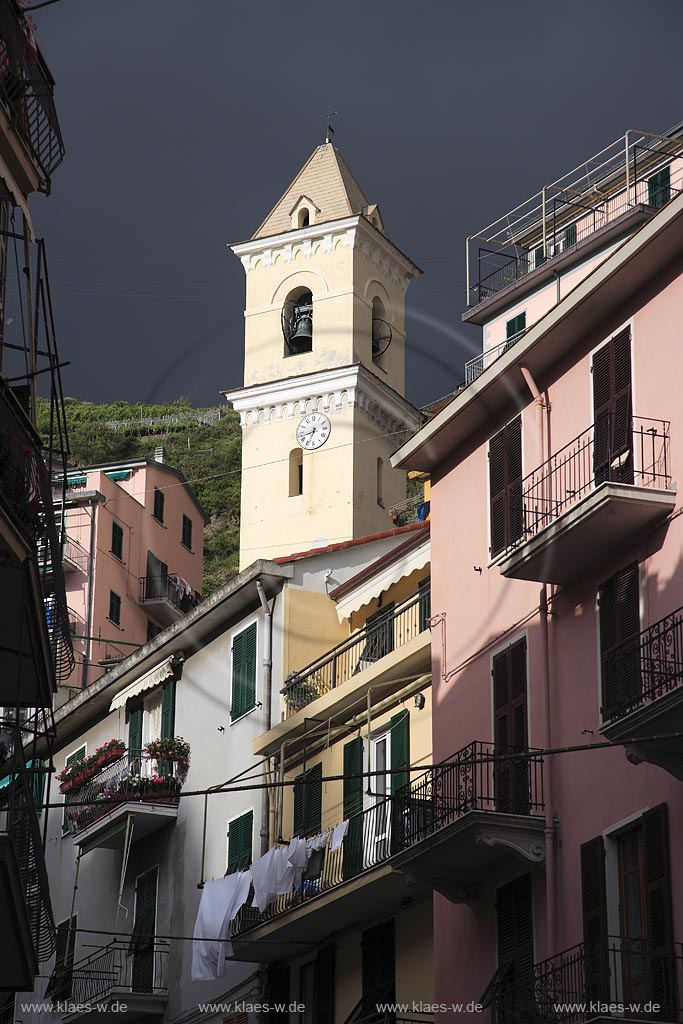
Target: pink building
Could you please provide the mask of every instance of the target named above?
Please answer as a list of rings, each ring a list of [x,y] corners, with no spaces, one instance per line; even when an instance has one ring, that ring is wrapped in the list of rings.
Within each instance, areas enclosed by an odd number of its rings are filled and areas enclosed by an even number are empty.
[[[442,822],[441,839],[413,865],[413,875],[434,885],[435,1003],[464,1005],[437,1015],[443,1021],[576,1022],[613,1019],[680,1021],[683,1017],[683,532],[677,488],[683,481],[683,350],[683,205],[680,129],[665,137],[628,135],[620,144],[621,162],[589,161],[565,191],[547,186],[534,219],[507,215],[508,232],[493,239],[479,231],[481,250],[497,250],[498,270],[471,258],[467,320],[483,325],[484,355],[469,364],[468,383],[394,457],[395,466],[431,472],[433,724],[434,759],[449,762],[430,798]]]
[[[67,598],[77,664],[62,693],[88,686],[114,662],[126,657],[192,608],[200,601],[203,563],[203,528],[208,518],[181,472],[160,461],[138,459],[106,465],[84,467],[69,472],[63,510],[63,565],[66,576]],[[57,518],[61,524],[62,492],[54,494]]]

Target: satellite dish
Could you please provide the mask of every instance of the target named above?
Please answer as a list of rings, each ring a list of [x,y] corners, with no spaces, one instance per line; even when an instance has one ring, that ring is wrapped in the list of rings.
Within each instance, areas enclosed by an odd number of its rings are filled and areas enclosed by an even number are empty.
[[[379,358],[386,352],[390,345],[392,340],[392,328],[384,319],[373,318],[372,323],[372,355],[373,359]]]

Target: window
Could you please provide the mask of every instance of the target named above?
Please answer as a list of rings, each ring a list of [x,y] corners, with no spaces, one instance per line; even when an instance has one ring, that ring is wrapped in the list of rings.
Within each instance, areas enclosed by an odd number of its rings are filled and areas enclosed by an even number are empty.
[[[630,709],[633,704],[638,703],[642,692],[640,651],[638,644],[630,644],[624,652],[623,645],[639,635],[640,629],[639,592],[639,568],[637,562],[630,564],[601,585],[598,592],[602,702],[602,718],[608,720]]]
[[[506,340],[509,340],[517,335],[526,329],[526,311],[523,311],[506,322]]]
[[[256,704],[256,662],[257,640],[257,624],[253,623],[249,627],[234,636],[232,647],[232,683],[231,706],[231,721],[234,721],[253,709]]]
[[[192,532],[193,524],[190,518],[183,514],[182,519],[182,527],[181,542],[188,550],[192,551]]]
[[[313,316],[313,300],[312,293],[304,288],[298,288],[291,293],[285,301],[282,311],[282,327],[285,344],[284,356],[312,352]]]
[[[389,602],[381,610],[368,616],[366,620],[366,643],[355,671],[360,671],[368,665],[378,660],[394,650],[394,602]]]
[[[294,794],[294,820],[293,835],[300,837],[312,836],[320,832],[322,817],[322,764],[319,764],[298,776],[295,781]]]
[[[86,745],[83,745],[68,756],[65,761],[65,768],[77,761],[85,759],[86,753]],[[68,830],[67,807],[70,801],[71,794],[67,792],[64,796],[64,808],[62,826],[63,833],[67,832]]]
[[[380,457],[378,457],[376,463],[376,478],[377,504],[384,509],[384,503],[383,499],[384,491],[384,460]]]
[[[122,527],[117,523],[113,521],[112,528],[111,553],[120,560],[123,560],[123,546],[124,532]]]
[[[670,170],[670,166],[668,165],[648,178],[648,205],[656,209],[660,208],[668,202],[671,197]]]
[[[497,889],[496,894],[497,942],[498,966],[509,965],[506,974],[507,984],[500,987],[494,997],[495,1004],[492,1019],[496,1021],[508,1020],[514,1008],[506,1004],[514,998],[513,992],[523,990],[526,982],[533,988],[533,972],[534,962],[532,894],[531,875],[526,874]]]
[[[152,992],[154,985],[155,949],[154,936],[156,925],[156,915],[158,870],[156,867],[137,877],[135,889],[135,913],[133,930],[129,950],[133,954],[132,973],[132,992]]]
[[[422,632],[429,628],[431,613],[431,579],[428,577],[420,582],[418,590],[419,631]]]
[[[310,213],[308,207],[303,207],[298,211],[297,220],[297,224],[298,228],[308,227],[310,223]]]
[[[361,943],[362,965],[362,997],[354,1019],[360,1020],[373,1015],[376,1011],[376,1003],[393,1002],[395,998],[395,925],[393,918],[363,932]]]
[[[110,592],[108,617],[111,622],[120,628],[121,616],[121,596],[112,590]]]
[[[232,820],[228,824],[228,856],[226,874],[230,874],[239,871],[245,870],[251,865],[252,857],[253,831],[253,812],[251,810]]]
[[[389,347],[392,337],[392,333],[391,328],[386,319],[386,313],[384,305],[379,297],[374,297],[372,305],[372,359],[375,364],[384,370],[384,356]]]
[[[164,520],[164,507],[165,497],[163,491],[158,488],[154,488],[154,501],[153,516],[159,523],[163,524]]]
[[[56,948],[55,965],[45,993],[45,998],[51,998],[54,1002],[70,1000],[72,992],[72,974],[74,959],[77,922],[77,915],[58,924],[56,930]]]
[[[162,627],[158,625],[153,620],[149,619],[147,621],[147,642],[149,642],[162,632]]]
[[[489,480],[491,557],[494,557],[519,540],[523,533],[522,488],[522,427],[521,415],[505,427],[489,441]]]
[[[362,871],[363,857],[363,789],[363,738],[357,737],[345,744],[343,750],[343,817],[349,820],[349,828],[343,847],[343,866],[342,870],[344,879],[352,877]]]
[[[493,703],[494,709],[494,739],[496,756],[528,750],[527,725],[527,655],[526,638],[522,638],[494,656],[492,662]],[[527,759],[517,757],[509,760],[497,759],[494,769],[494,791],[497,811],[504,813],[528,814],[530,809],[530,767]]]
[[[594,352],[591,366],[594,415],[593,467],[596,486],[607,480],[624,483],[634,483],[633,452],[631,366],[631,342],[630,329],[626,328]]]
[[[289,496],[298,496],[303,494],[303,450],[298,446],[290,452],[289,461]]]
[[[571,224],[565,230],[564,235],[563,248],[566,249],[576,244],[577,238],[577,228],[576,224]]]

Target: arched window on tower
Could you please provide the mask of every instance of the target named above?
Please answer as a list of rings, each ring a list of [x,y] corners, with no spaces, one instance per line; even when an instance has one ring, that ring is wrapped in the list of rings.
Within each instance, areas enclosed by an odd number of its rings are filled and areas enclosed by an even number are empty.
[[[282,328],[285,345],[284,353],[286,357],[292,355],[311,352],[313,347],[313,299],[311,291],[302,287],[291,292],[285,301],[282,311]]]
[[[310,212],[307,207],[303,207],[298,211],[297,220],[297,224],[298,228],[308,227],[310,223]]]
[[[377,498],[377,504],[384,509],[384,460],[379,456],[376,461],[376,476]]]
[[[300,447],[296,447],[290,452],[289,459],[289,497],[303,495],[303,451]]]
[[[386,318],[386,311],[383,302],[379,297],[374,297],[372,305],[372,325],[371,329],[372,345],[372,357],[373,363],[385,370],[385,355],[392,340],[392,330]]]

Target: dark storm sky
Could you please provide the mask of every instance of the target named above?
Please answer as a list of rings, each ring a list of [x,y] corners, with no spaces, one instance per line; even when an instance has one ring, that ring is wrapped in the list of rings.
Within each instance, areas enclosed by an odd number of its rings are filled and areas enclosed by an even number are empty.
[[[68,155],[54,176],[52,196],[34,200],[34,226],[46,238],[62,358],[73,360],[64,373],[65,393],[95,401],[164,401],[182,394],[196,404],[219,404],[218,390],[241,385],[244,273],[225,243],[247,239],[323,136],[322,114],[329,104],[338,111],[335,141],[371,201],[379,202],[389,234],[426,272],[408,291],[408,397],[418,405],[445,394],[462,379],[462,362],[476,350],[479,333],[464,329],[464,239],[631,128],[661,132],[683,118],[682,71],[683,5],[677,0],[579,0],[575,2],[489,0],[485,3],[371,0],[328,3],[296,0],[64,0],[35,13],[39,43],[56,79],[56,99]]]

